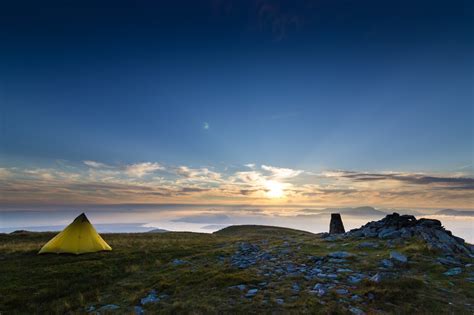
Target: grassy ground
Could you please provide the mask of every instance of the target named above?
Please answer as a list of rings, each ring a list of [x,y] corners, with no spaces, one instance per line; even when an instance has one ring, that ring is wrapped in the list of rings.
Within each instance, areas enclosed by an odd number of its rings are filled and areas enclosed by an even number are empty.
[[[236,250],[238,243],[242,241],[261,244],[269,249],[276,248],[285,242],[291,241],[292,259],[296,262],[305,262],[309,255],[317,256],[340,250],[356,253],[356,258],[351,261],[351,269],[366,272],[375,271],[381,259],[387,258],[390,250],[383,241],[378,249],[361,249],[356,246],[363,240],[326,242],[314,234],[287,229],[245,226],[231,228],[215,234],[182,233],[104,234],[103,238],[113,247],[113,251],[75,256],[50,254],[40,256],[36,254],[40,247],[55,234],[48,233],[0,234],[0,314],[24,314],[85,313],[85,309],[92,305],[97,308],[112,303],[121,307],[116,313],[131,314],[135,305],[153,289],[170,297],[155,304],[146,305],[144,309],[151,312],[204,314],[221,313],[313,313],[328,314],[347,313],[347,303],[333,293],[320,297],[309,293],[308,289],[318,281],[312,280],[308,281],[298,276],[275,279],[261,278],[256,267],[241,270],[230,266],[229,258]],[[374,295],[374,299],[369,302],[349,302],[368,313],[472,314],[474,302],[474,285],[465,279],[466,274],[449,278],[441,274],[447,269],[433,261],[437,254],[428,251],[423,243],[412,240],[408,243],[398,245],[397,250],[409,256],[410,263],[400,274],[400,278],[380,283],[364,281],[353,288],[353,293],[361,296]],[[244,297],[242,292],[228,287],[241,284],[255,285],[267,280],[268,286],[251,299]],[[301,284],[302,290],[297,296],[291,293],[291,284],[296,281]],[[188,262],[177,266],[172,263],[175,258]],[[286,299],[283,306],[276,302],[280,298]]]

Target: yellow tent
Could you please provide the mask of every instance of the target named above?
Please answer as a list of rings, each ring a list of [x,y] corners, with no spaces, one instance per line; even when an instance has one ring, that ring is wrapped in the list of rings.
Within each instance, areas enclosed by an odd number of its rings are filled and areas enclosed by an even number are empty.
[[[112,249],[102,238],[97,232],[84,213],[81,213],[74,221],[42,247],[38,254],[49,253],[67,253],[78,254],[102,251],[111,251]]]

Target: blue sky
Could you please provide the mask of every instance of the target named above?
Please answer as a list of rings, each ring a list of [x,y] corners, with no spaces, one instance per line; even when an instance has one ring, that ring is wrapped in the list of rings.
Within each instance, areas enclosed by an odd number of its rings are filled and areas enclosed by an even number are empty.
[[[12,184],[12,177],[24,187],[37,185],[24,171],[47,170],[56,174],[66,170],[82,176],[89,171],[83,161],[102,163],[108,169],[124,170],[133,165],[160,165],[169,171],[184,167],[218,172],[223,179],[247,170],[245,164],[253,163],[264,176],[262,165],[304,171],[298,175],[314,172],[321,174],[332,171],[376,173],[398,172],[407,176],[470,177],[473,172],[473,78],[472,3],[468,1],[391,1],[382,3],[375,1],[221,1],[179,1],[174,4],[118,1],[96,4],[92,1],[77,3],[20,1],[1,5],[0,50],[0,166],[8,176],[2,188]],[[3,202],[21,202],[23,197],[13,198],[5,187]],[[304,184],[322,184],[325,180],[304,178]],[[353,195],[347,203],[360,204],[359,197]],[[160,175],[174,180],[176,171]],[[470,203],[473,198],[465,197],[458,205]],[[199,198],[212,200],[218,197],[211,195]],[[156,189],[163,187],[153,181]],[[286,184],[280,177],[277,183]]]

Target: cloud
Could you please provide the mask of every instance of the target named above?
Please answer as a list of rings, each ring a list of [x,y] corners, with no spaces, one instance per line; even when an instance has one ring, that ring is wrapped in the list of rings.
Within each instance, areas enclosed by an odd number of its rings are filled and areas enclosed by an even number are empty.
[[[474,189],[474,178],[464,177],[428,176],[428,175],[412,173],[368,173],[346,172],[342,172],[339,176],[353,180],[357,182],[387,181],[388,180],[401,182],[416,185],[429,185],[433,184],[448,185],[446,186],[453,185],[458,189],[461,187],[465,189]]]
[[[271,176],[277,179],[280,179],[296,177],[304,172],[302,170],[298,170],[287,168],[281,168],[272,166],[262,165],[261,168],[266,171],[271,173]]]
[[[178,195],[184,195],[188,194],[197,193],[207,192],[211,190],[211,189],[206,188],[192,187],[183,187],[175,194]]]
[[[88,166],[94,168],[108,168],[111,167],[103,163],[90,160],[87,160],[83,161],[83,163]]]
[[[186,166],[181,166],[177,168],[176,169],[176,173],[181,176],[187,179],[194,180],[211,180],[216,181],[220,179],[221,178],[221,174],[210,170],[207,168],[190,168]]]
[[[256,165],[253,163],[250,163],[243,165],[251,169],[254,169]]]
[[[158,163],[146,162],[142,163],[140,163],[129,165],[125,168],[125,172],[128,176],[132,177],[136,177],[140,178],[144,176],[154,172],[158,170],[164,170],[165,168]]]
[[[208,122],[204,122],[203,125],[203,129],[205,130],[209,130],[210,128],[210,124]]]
[[[251,195],[259,191],[260,190],[254,189],[242,189],[240,190],[240,194],[241,194],[246,196]]]
[[[47,180],[52,180],[56,178],[55,174],[56,175],[54,170],[37,168],[39,169],[30,169],[24,170],[24,174],[40,179]]]
[[[9,177],[13,174],[11,171],[6,168],[0,168],[0,177],[1,179],[5,179]]]
[[[301,193],[305,196],[314,197],[314,196],[325,195],[335,194],[340,195],[340,194],[345,195],[347,195],[358,191],[354,189],[317,189],[317,190],[309,192],[305,192]]]

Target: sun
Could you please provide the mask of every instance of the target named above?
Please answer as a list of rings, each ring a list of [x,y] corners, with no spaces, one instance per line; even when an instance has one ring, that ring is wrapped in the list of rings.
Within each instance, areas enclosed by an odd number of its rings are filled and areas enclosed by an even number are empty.
[[[283,184],[279,182],[271,180],[265,183],[266,189],[267,189],[266,193],[267,197],[272,199],[281,198],[284,196]]]

